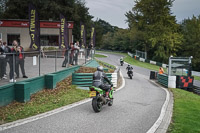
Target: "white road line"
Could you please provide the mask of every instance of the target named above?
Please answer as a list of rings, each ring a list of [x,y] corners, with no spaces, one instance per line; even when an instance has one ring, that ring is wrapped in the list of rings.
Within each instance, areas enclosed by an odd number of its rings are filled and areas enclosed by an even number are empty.
[[[168,90],[167,90],[164,88],[160,86],[154,82],[148,79],[148,76],[143,75],[145,78],[146,79],[148,80],[162,89],[166,92],[166,98],[164,103],[161,109],[161,112],[158,118],[151,128],[146,132],[149,133],[155,133],[158,128],[161,124],[164,117],[166,113],[170,98],[170,94],[169,94]]]
[[[158,128],[162,122],[163,119],[167,110],[167,109],[169,102],[170,98],[170,94],[169,94],[168,90],[167,90],[164,88],[160,86],[158,87],[162,88],[166,93],[166,98],[164,103],[162,107],[160,115],[157,120],[154,124],[147,132],[148,133],[155,133]],[[156,83],[150,80],[150,81],[158,86]]]
[[[38,115],[23,119],[8,123],[1,125],[0,126],[0,131],[1,131],[11,128],[15,127],[31,122],[47,117],[61,112],[67,110],[78,106],[86,103],[91,101],[92,100],[91,98],[87,98],[87,99],[71,104],[57,109],[43,113]],[[121,72],[120,70],[120,75],[122,78],[123,83],[122,84],[115,92],[116,92],[122,89],[122,87],[123,89],[125,85],[125,81]]]

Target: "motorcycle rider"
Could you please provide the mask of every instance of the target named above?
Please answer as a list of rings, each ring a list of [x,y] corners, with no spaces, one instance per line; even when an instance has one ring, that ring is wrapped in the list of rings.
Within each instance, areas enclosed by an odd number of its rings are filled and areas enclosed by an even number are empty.
[[[106,75],[103,71],[103,67],[102,66],[98,66],[97,69],[97,70],[93,75],[93,86],[100,88],[106,91],[106,99],[109,99],[109,94],[112,84],[110,80],[108,79]],[[110,85],[104,83],[104,80],[108,82]]]
[[[123,57],[120,58],[120,63],[123,63],[124,61]]]
[[[129,63],[126,69],[127,70],[128,70],[127,74],[129,74],[130,71],[131,73],[133,69],[132,65],[131,67]]]

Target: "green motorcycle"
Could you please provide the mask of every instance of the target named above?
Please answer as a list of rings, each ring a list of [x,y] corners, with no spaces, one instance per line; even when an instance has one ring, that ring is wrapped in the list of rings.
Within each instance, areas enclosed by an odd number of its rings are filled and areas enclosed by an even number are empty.
[[[106,91],[101,89],[94,86],[90,86],[92,87],[89,87],[90,91],[89,95],[92,99],[93,97],[92,102],[92,106],[94,111],[96,112],[100,112],[102,110],[102,106],[108,104],[108,106],[112,106],[113,104],[113,89],[112,85],[109,93],[109,99],[106,99]]]

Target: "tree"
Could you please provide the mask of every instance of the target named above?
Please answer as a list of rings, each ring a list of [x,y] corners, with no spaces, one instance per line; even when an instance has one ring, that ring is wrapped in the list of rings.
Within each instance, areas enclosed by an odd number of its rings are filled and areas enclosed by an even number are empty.
[[[94,23],[96,30],[96,34],[97,32],[96,37],[96,46],[100,48],[104,48],[103,43],[103,38],[107,36],[103,36],[105,35],[109,32],[113,33],[118,30],[118,27],[114,26],[113,26],[107,22],[101,19],[97,19]]]
[[[1,0],[0,3],[0,17],[1,17],[3,13],[4,13],[6,8],[6,4],[7,0]]]
[[[183,34],[184,39],[182,48],[180,52],[179,53],[180,55],[190,57],[188,56],[193,56],[192,65],[193,65],[193,69],[197,71],[200,71],[200,54],[200,16],[197,17],[193,16],[190,20],[189,18],[184,20],[183,21],[181,24],[181,31]]]
[[[172,16],[170,8],[172,7],[173,0],[135,0],[136,3],[132,10],[126,13],[127,21],[129,25],[130,31],[134,31],[134,35],[136,40],[132,40],[138,43],[137,46],[148,52],[148,57],[152,59],[154,59],[161,62],[167,62],[169,56],[171,55],[175,56],[180,46],[182,38],[181,34],[178,33],[178,29],[179,27],[175,20],[175,16]]]

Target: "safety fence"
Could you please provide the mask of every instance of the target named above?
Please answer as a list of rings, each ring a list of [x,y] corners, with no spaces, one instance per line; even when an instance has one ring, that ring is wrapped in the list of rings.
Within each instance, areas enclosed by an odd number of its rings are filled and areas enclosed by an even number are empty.
[[[63,70],[72,66],[81,65],[82,65],[88,62],[94,58],[95,50],[93,49],[80,49],[79,51],[71,50],[54,50],[42,51],[44,50],[39,51],[23,52],[15,52],[5,53],[1,55],[0,56],[0,86],[5,85],[10,83],[14,83],[18,81],[22,81],[28,78],[33,78],[55,72]]]

